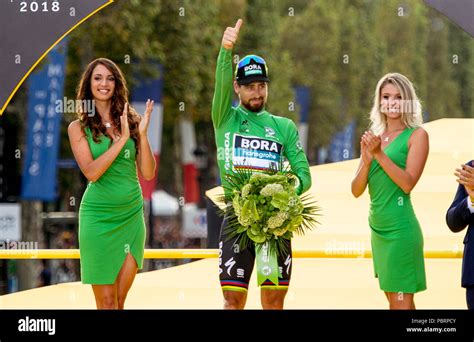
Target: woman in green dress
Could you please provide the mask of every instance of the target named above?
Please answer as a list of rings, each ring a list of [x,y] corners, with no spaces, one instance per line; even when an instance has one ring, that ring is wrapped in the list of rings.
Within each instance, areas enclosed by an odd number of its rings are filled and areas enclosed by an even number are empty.
[[[155,162],[147,136],[147,131],[154,101],[148,100],[143,117],[137,114],[128,104],[128,90],[122,73],[115,63],[105,58],[99,58],[90,63],[83,74],[79,84],[77,99],[81,101],[81,106],[78,110],[78,120],[73,121],[68,128],[68,133],[72,150],[79,167],[89,182],[82,199],[79,211],[79,242],[81,261],[81,278],[83,283],[92,285],[96,303],[98,309],[123,309],[125,300],[138,269],[142,269],[145,238],[145,225],[143,209],[143,198],[137,174],[138,167],[144,179],[153,179],[155,172]],[[85,108],[92,108],[91,113]]]
[[[426,282],[423,251],[423,235],[411,203],[410,193],[417,183],[423,171],[429,151],[429,140],[427,132],[421,127],[422,123],[421,106],[411,82],[403,74],[391,73],[382,77],[376,87],[373,107],[370,114],[371,128],[363,134],[360,142],[361,152],[360,164],[352,184],[352,192],[355,197],[359,197],[368,185],[370,198],[369,224],[371,229],[371,242],[375,275],[379,280],[380,288],[384,291],[389,303],[390,309],[415,309],[414,298],[415,293],[426,289]]]

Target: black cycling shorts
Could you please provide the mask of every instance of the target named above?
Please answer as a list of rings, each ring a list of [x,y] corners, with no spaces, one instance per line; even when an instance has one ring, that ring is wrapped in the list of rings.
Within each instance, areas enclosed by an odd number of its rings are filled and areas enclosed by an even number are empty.
[[[255,262],[255,248],[254,243],[241,251],[237,242],[236,244],[237,237],[228,239],[224,231],[228,221],[225,217],[222,223],[219,244],[219,274],[221,286],[223,290],[243,291],[248,291],[248,286]],[[278,279],[280,284],[276,285],[267,279],[261,286],[264,289],[279,289],[283,290],[288,288],[291,276],[292,264],[291,240],[284,240],[287,241],[287,253],[278,257],[278,261],[279,271],[282,277]]]

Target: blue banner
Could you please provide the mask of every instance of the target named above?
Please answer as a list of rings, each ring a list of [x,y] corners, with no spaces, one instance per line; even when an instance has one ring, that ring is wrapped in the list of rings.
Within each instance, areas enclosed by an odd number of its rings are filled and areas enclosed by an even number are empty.
[[[301,145],[304,151],[307,151],[308,133],[309,127],[308,120],[310,111],[311,103],[311,95],[310,88],[305,86],[298,86],[294,88],[295,94],[295,99],[296,103],[299,107],[300,111],[299,112],[299,116],[298,129],[300,140]]]
[[[163,69],[162,65],[155,63],[149,62],[151,63],[142,63],[142,65],[146,65],[150,70],[153,69],[157,73],[157,77],[145,77],[138,73],[134,74],[136,82],[132,92],[132,102],[146,102],[148,98],[154,100],[155,104],[162,103],[163,81]]]
[[[28,114],[26,154],[22,178],[22,190],[21,195],[22,199],[52,201],[57,197],[56,190],[56,185],[58,150],[60,142],[60,128],[62,112],[56,110],[58,101],[63,101],[66,56],[67,50],[67,44],[64,40],[48,54],[48,59],[39,70],[31,74],[28,79]]]
[[[330,145],[329,150],[329,158],[331,162],[343,161],[354,158],[354,146],[355,124],[355,120],[352,120],[343,130],[336,133],[333,138]]]
[[[131,98],[132,106],[139,114],[144,114],[146,109],[146,101],[149,99],[154,101],[154,108],[150,118],[148,130],[148,137],[151,149],[154,155],[158,166],[161,152],[161,148],[163,125],[163,106],[162,102],[163,84],[163,69],[162,65],[152,62],[147,63],[141,63],[142,68],[146,67],[147,70],[154,71],[152,75],[146,76],[136,71],[135,76],[136,83],[133,89]],[[151,200],[153,191],[155,190],[157,180],[155,176],[152,180],[147,181],[142,178],[140,180],[143,195],[146,200]]]
[[[300,107],[300,118],[299,122],[302,123],[307,123],[311,104],[311,99],[310,88],[305,86],[297,86],[299,87],[295,87],[296,101],[296,102]]]

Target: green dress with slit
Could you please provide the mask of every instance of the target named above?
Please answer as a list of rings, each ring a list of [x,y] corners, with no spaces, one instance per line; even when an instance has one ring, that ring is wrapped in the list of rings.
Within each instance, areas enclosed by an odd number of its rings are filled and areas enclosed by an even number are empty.
[[[136,151],[134,142],[130,137],[112,164],[96,182],[89,182],[82,198],[79,211],[79,241],[82,283],[100,285],[110,284],[114,283],[128,253],[134,257],[139,269],[143,267],[144,247],[146,234],[143,207],[143,197],[136,170]],[[93,141],[90,129],[86,127],[85,132],[93,158],[96,159],[109,149],[111,142],[109,137],[101,135],[98,143]]]
[[[369,216],[369,224],[371,228],[371,241],[375,276],[378,277],[380,288],[386,292],[415,293],[426,289],[426,282],[423,249],[423,235],[412,206],[410,195],[405,193],[399,186],[395,184],[375,159],[372,162],[368,177],[368,184],[371,201]],[[415,128],[407,128],[384,149],[385,154],[400,168],[405,169],[408,152],[408,141]]]

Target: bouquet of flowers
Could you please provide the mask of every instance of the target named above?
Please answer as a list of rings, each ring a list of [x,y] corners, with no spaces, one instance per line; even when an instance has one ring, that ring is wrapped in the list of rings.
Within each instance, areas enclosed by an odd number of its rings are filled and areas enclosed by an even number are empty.
[[[301,197],[297,195],[295,185],[297,178],[288,170],[278,171],[270,170],[266,173],[254,173],[244,170],[239,170],[235,173],[227,176],[229,185],[226,189],[227,196],[223,198],[228,204],[225,214],[228,221],[225,232],[229,239],[237,238],[240,248],[248,248],[252,240],[255,244],[258,280],[259,285],[268,279],[278,285],[278,271],[277,256],[287,252],[287,245],[284,240],[290,240],[295,233],[301,235],[316,226],[319,207],[315,205],[315,201],[308,194]]]

